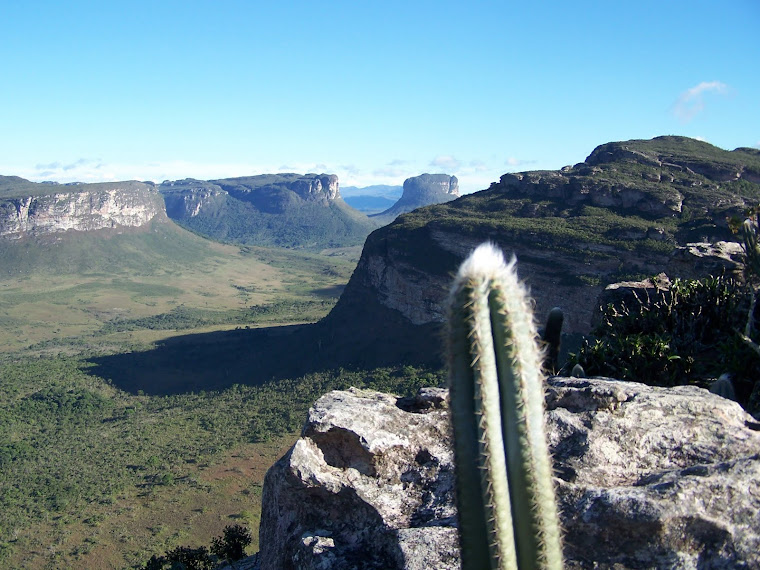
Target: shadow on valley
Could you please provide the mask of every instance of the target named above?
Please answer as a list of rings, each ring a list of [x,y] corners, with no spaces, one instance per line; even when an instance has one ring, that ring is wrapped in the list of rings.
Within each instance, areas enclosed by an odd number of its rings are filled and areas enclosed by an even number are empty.
[[[419,365],[439,363],[440,349],[435,346],[439,337],[433,326],[417,327],[383,319],[365,326],[341,326],[340,320],[327,318],[317,324],[234,330],[176,336],[161,342],[153,350],[92,358],[89,373],[110,380],[116,387],[134,394],[168,395],[181,393],[222,390],[236,384],[257,385],[286,378],[293,378],[314,372],[340,369],[367,369],[404,364]]]

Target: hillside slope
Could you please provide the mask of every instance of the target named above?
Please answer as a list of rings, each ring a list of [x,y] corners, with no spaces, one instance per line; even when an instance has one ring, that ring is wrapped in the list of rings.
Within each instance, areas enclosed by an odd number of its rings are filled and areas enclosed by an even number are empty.
[[[372,233],[366,241],[360,262],[340,300],[322,326],[368,347],[384,338],[439,338],[437,330],[444,318],[444,301],[455,269],[467,253],[478,244],[489,239],[517,258],[519,275],[527,282],[536,301],[537,316],[541,321],[553,305],[565,309],[565,331],[587,333],[598,295],[608,283],[665,272],[672,276],[695,277],[736,265],[724,251],[723,259],[702,257],[707,246],[686,246],[691,243],[734,239],[725,218],[742,214],[746,207],[760,202],[760,150],[742,148],[729,152],[700,141],[679,137],[660,137],[653,139],[602,144],[582,163],[556,171],[538,171],[504,175],[488,189],[444,204],[419,209],[399,217],[395,222]],[[436,357],[428,341],[415,352],[418,361]],[[373,327],[366,323],[394,323],[393,327]]]
[[[273,174],[209,181],[189,179],[162,183],[159,188],[165,199],[167,214],[180,225],[215,240],[254,245],[306,248],[336,247],[361,244],[368,234],[377,226],[364,215],[345,204],[340,195],[337,176],[332,175]]]

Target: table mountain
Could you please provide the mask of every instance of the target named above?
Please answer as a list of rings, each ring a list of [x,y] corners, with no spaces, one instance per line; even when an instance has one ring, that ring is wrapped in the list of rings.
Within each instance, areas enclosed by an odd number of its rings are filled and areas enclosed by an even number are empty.
[[[20,239],[24,237],[53,235],[69,231],[89,231],[106,229],[115,230],[145,226],[153,219],[164,215],[164,208],[160,197],[154,185],[135,181],[108,183],[64,185],[49,183],[35,183],[18,177],[0,176],[0,239]]]
[[[163,182],[159,188],[165,199],[167,214],[179,224],[195,232],[215,240],[256,245],[269,245],[287,247],[333,247],[360,244],[376,225],[363,214],[348,206],[340,197],[338,176],[325,174],[266,174],[255,176],[205,181],[190,179]]]
[[[177,226],[166,216],[163,199],[154,184],[133,181],[89,184],[36,183],[14,176],[0,176],[0,279],[40,271],[50,274],[91,273],[114,275],[127,271],[143,272],[153,267],[163,267],[186,260],[198,260],[210,255],[209,242]]]
[[[447,202],[455,199],[459,196],[458,179],[454,176],[450,176],[446,174],[426,174],[406,179],[403,186],[403,193],[400,199],[390,208],[378,214],[370,215],[371,218],[383,224],[391,223],[395,218],[404,213],[410,212],[420,207]]]
[[[518,258],[518,270],[536,300],[538,317],[541,321],[551,308],[559,305],[565,311],[565,331],[588,334],[598,294],[610,283],[647,277],[664,271],[671,277],[694,277],[737,268],[735,248],[715,246],[718,241],[736,239],[729,229],[726,217],[742,214],[748,206],[760,204],[760,150],[747,148],[725,151],[707,143],[683,137],[659,137],[654,139],[607,143],[596,148],[584,162],[556,171],[535,171],[504,175],[488,189],[443,204],[420,208],[373,232],[367,239],[358,265],[339,302],[323,323],[338,340],[343,335],[356,345],[369,347],[391,340],[403,346],[405,358],[427,361],[439,359],[434,343],[425,339],[434,338],[445,313],[443,307],[451,277],[466,254],[483,241],[491,241]]]

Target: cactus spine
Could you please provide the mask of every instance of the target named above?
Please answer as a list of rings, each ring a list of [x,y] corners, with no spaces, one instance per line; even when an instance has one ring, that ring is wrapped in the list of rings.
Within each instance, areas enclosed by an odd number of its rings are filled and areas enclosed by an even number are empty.
[[[506,264],[500,251],[490,244],[483,244],[463,263],[455,280],[450,297],[448,341],[449,347],[449,377],[457,472],[457,494],[463,569],[562,569],[560,528],[552,479],[552,469],[544,428],[541,356],[536,342],[537,334],[526,292],[518,281],[513,262]]]

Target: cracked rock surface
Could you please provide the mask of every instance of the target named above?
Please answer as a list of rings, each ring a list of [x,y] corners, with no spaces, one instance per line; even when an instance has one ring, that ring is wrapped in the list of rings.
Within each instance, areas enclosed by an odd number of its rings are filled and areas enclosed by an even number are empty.
[[[623,381],[553,377],[546,383],[547,431],[555,465],[557,491],[565,537],[566,568],[760,568],[760,426],[735,403],[695,387],[657,388]],[[400,399],[391,395],[353,389],[325,394],[311,409],[301,437],[291,450],[271,468],[265,479],[260,533],[261,569],[270,569],[459,568],[452,443],[446,390],[424,389],[413,399]]]

